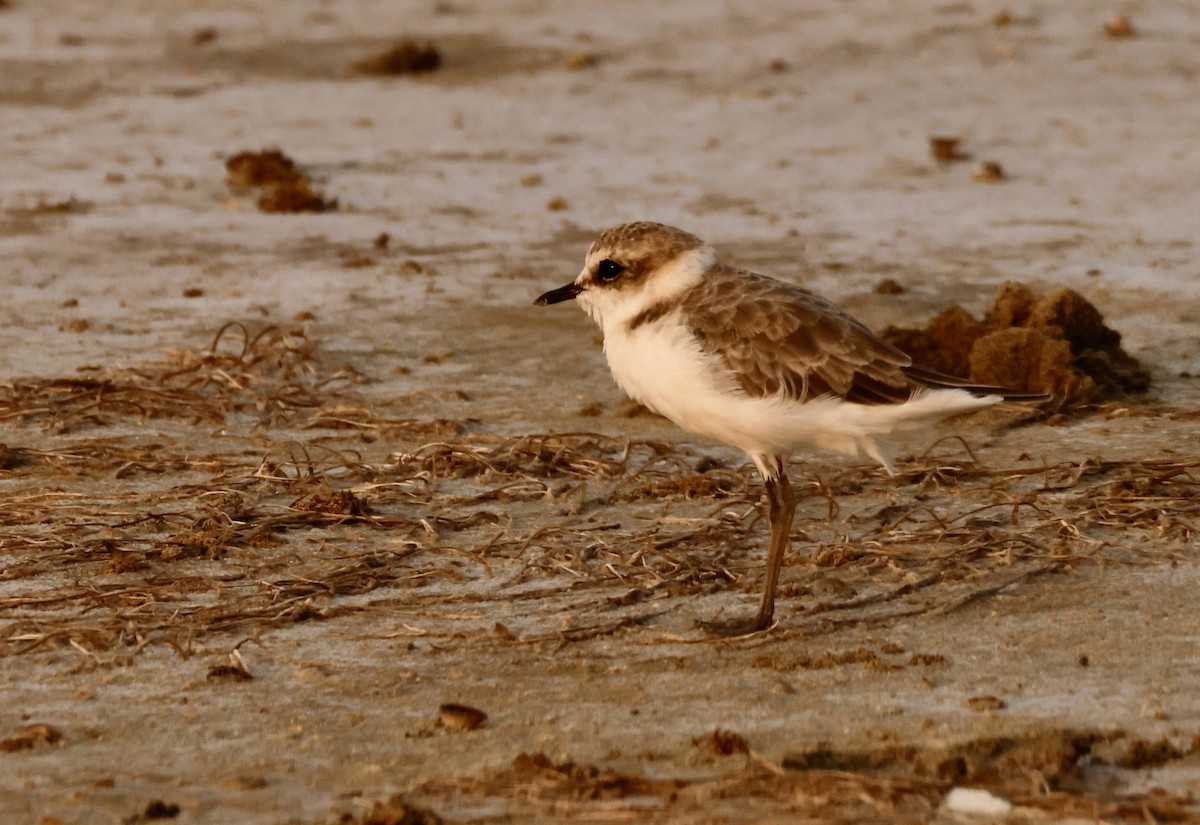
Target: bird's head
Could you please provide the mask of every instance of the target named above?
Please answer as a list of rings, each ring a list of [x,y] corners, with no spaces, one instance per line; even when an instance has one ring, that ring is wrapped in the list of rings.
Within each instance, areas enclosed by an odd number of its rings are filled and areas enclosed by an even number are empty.
[[[691,286],[714,263],[714,252],[700,238],[677,228],[653,222],[635,222],[617,226],[604,231],[589,248],[583,269],[574,281],[540,295],[534,303],[547,305],[575,299],[592,318],[604,328],[608,322],[633,317],[656,303],[672,298]]]

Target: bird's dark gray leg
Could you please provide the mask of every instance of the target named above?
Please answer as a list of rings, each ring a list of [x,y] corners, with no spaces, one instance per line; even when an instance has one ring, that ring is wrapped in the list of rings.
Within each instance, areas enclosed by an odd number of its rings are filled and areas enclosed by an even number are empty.
[[[772,626],[775,594],[783,561],[790,544],[790,533],[795,511],[796,500],[787,476],[782,458],[775,455],[771,460],[770,472],[766,475],[765,484],[769,507],[769,518],[772,532],[766,567],[766,579],[758,613],[753,619],[729,622],[701,622],[701,628],[719,635],[733,636],[744,635],[768,629]]]

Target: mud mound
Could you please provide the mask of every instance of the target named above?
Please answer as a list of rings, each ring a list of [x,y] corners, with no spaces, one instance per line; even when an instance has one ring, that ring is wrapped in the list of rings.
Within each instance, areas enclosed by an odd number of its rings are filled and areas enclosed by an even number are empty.
[[[915,362],[980,383],[1047,392],[1052,395],[1051,407],[1060,411],[1071,411],[1096,401],[1111,400],[1146,391],[1150,385],[1150,373],[1121,347],[1121,334],[1106,325],[1100,312],[1079,293],[1064,287],[1040,296],[1025,285],[1009,282],[1002,286],[993,305],[981,322],[957,304],[946,309],[921,329],[888,327],[881,337],[911,355]]]
[[[278,149],[269,149],[259,152],[242,151],[226,160],[227,182],[234,189],[260,189],[257,205],[262,212],[286,213],[334,211],[337,207],[337,201],[327,199],[313,188],[311,179],[297,167],[294,161]]]

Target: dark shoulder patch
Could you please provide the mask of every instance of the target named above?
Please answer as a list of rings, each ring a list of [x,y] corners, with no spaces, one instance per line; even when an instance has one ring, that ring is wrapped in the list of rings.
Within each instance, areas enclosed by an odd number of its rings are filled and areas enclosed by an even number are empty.
[[[676,306],[676,302],[666,301],[661,301],[648,307],[641,312],[628,322],[627,329],[631,332],[646,324],[653,323],[662,318],[667,314]]]

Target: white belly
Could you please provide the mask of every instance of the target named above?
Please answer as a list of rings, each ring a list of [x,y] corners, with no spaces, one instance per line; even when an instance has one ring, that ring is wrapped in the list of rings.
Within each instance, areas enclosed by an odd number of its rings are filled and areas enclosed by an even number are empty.
[[[999,397],[976,397],[963,390],[934,390],[918,395],[904,404],[867,406],[825,396],[802,402],[780,396],[753,398],[745,395],[720,359],[702,352],[690,331],[670,317],[629,330],[605,333],[605,354],[616,382],[628,395],[687,430],[744,450],[762,467],[761,456],[787,456],[797,449],[815,448],[871,457],[890,469],[891,436],[924,426],[947,416],[985,407],[1000,401]]]

